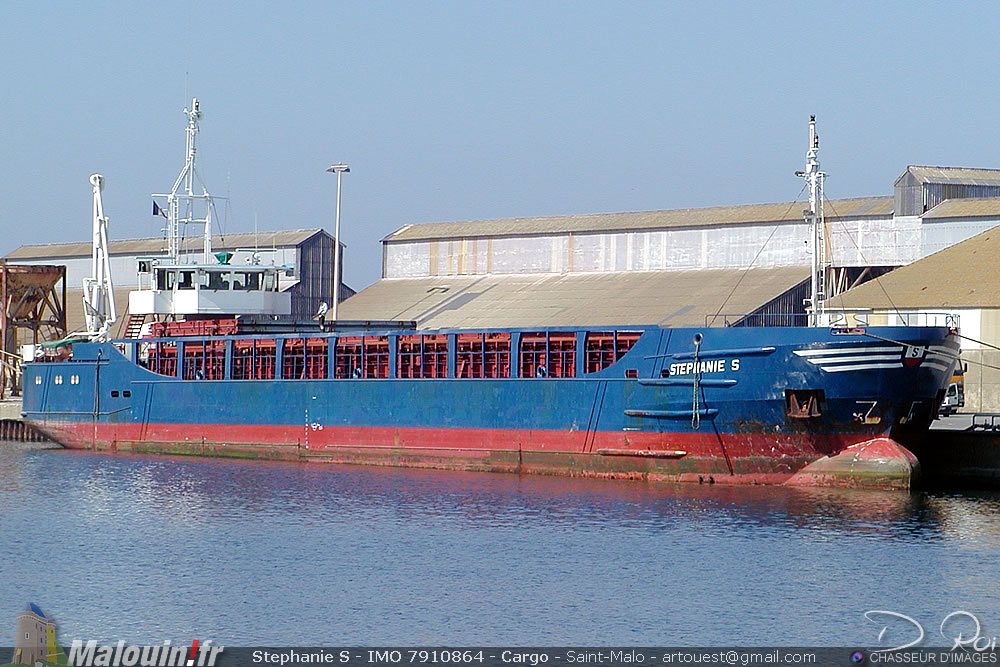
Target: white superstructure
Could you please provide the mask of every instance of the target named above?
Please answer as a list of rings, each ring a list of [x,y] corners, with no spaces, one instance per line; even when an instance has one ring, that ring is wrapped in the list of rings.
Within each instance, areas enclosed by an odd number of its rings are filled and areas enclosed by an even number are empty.
[[[291,294],[279,291],[279,274],[288,272],[289,268],[260,264],[260,253],[254,253],[247,265],[230,265],[232,253],[212,254],[211,224],[213,220],[214,202],[196,169],[196,139],[202,114],[196,97],[184,112],[187,117],[185,163],[170,192],[166,194],[154,194],[153,214],[166,216],[166,256],[137,258],[139,289],[129,293],[129,312],[134,315],[210,316],[255,315],[288,315],[291,311]],[[186,256],[182,255],[184,232],[188,225],[202,226],[203,256],[201,263],[185,262]],[[161,208],[156,201],[157,197],[166,199],[166,206]]]

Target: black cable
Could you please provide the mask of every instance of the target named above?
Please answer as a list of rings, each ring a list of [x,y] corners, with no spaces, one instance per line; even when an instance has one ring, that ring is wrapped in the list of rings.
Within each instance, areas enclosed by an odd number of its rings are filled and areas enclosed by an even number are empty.
[[[824,191],[823,197],[824,201],[830,205],[832,211],[848,237],[857,250],[863,261],[868,266],[869,262],[857,242],[856,242],[837,212],[831,201],[827,198]],[[879,276],[874,276],[873,279],[882,291],[889,303],[893,311],[903,320],[903,315],[895,305],[889,294],[881,282]],[[843,293],[838,295],[841,300],[841,308],[846,311],[843,299]]]
[[[725,299],[716,313],[708,324],[710,328],[719,316],[721,312],[732,296],[738,288],[774,235],[781,223],[777,223],[773,228],[768,237],[760,248],[751,262],[746,268],[735,285]],[[787,215],[798,202],[798,198],[806,188],[805,182],[796,197],[782,216],[783,221],[787,219]]]

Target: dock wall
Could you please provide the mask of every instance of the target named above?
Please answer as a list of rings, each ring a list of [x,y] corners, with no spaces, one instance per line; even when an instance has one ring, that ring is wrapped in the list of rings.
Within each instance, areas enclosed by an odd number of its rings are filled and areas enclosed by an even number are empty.
[[[962,412],[977,412],[1000,413],[1000,350],[988,349],[962,350],[962,360],[968,367],[965,377],[965,405]]]
[[[21,420],[21,399],[9,399],[0,401],[0,440],[10,440],[34,442],[48,441],[46,437]]]

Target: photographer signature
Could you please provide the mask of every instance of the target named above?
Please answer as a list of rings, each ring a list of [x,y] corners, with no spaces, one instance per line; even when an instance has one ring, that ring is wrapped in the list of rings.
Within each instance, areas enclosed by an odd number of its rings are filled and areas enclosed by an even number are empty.
[[[962,649],[968,651],[970,648],[975,651],[996,650],[998,638],[983,636],[981,623],[975,615],[969,612],[959,610],[946,614],[939,627],[940,635],[953,643],[950,650]],[[878,637],[879,644],[883,641],[889,630],[886,619],[897,619],[907,622],[916,636],[910,641],[891,648],[875,650],[871,653],[882,653],[903,650],[920,644],[925,637],[924,629],[920,622],[909,616],[898,612],[882,610],[871,610],[864,613],[865,618],[870,622],[883,625]],[[973,631],[967,636],[965,630]]]

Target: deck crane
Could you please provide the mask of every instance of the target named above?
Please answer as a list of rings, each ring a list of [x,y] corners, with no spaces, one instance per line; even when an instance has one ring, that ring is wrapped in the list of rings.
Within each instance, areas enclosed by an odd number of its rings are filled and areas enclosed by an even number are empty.
[[[84,278],[83,283],[84,314],[87,327],[86,335],[94,341],[105,341],[109,339],[110,330],[117,320],[107,238],[108,219],[104,214],[102,196],[104,177],[97,173],[90,175],[90,182],[93,186],[93,206],[92,269],[90,277]]]

